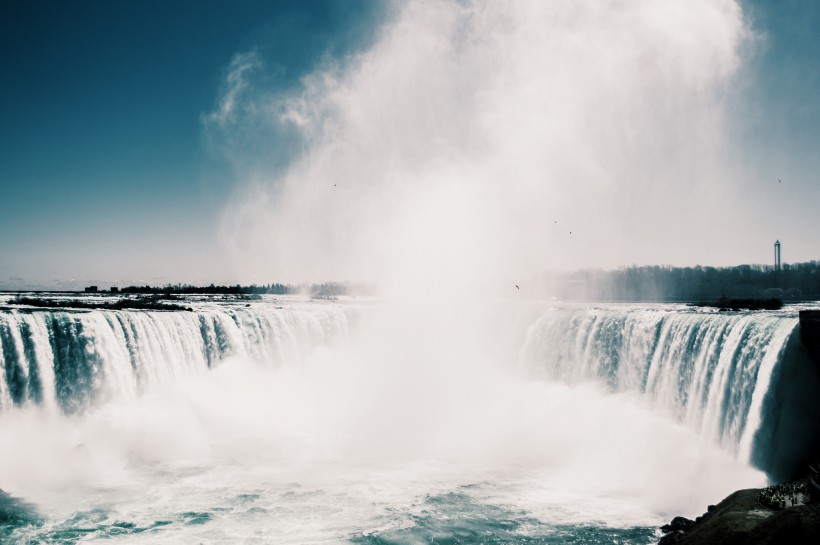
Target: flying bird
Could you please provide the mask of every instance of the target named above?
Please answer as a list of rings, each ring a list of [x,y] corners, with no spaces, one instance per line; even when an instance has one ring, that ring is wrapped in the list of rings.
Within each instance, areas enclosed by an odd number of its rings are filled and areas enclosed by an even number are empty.
[[[778,181],[781,185],[782,183],[782,182],[779,178]]]
[[[515,285],[516,289],[519,290],[521,289],[519,287],[516,283]]]

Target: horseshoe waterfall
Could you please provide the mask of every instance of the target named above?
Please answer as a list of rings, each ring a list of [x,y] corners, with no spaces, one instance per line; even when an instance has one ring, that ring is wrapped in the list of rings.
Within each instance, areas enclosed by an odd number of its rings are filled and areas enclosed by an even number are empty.
[[[659,539],[655,527],[672,513],[695,512],[714,496],[789,476],[816,449],[818,372],[800,340],[797,307],[771,312],[720,312],[677,305],[580,305],[503,301],[454,304],[437,302],[389,304],[375,300],[310,301],[292,296],[249,301],[190,299],[187,311],[0,307],[0,514],[11,522],[0,529],[3,540],[17,543],[155,542],[400,543],[570,543],[582,531],[590,543],[651,543]]]

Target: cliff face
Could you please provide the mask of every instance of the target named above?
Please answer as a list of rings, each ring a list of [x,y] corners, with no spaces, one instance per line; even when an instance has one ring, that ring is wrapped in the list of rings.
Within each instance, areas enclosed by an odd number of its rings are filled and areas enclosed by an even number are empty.
[[[708,545],[712,544],[733,545],[774,545],[785,544],[796,545],[820,543],[820,504],[816,503],[778,509],[772,508],[760,502],[761,489],[748,489],[735,492],[715,506],[710,506],[709,511],[695,521],[681,524],[677,517],[678,524],[668,525],[661,528],[668,533],[660,540],[660,545]]]
[[[819,544],[820,539],[820,492],[807,478],[763,489],[748,489],[735,492],[692,522],[679,516],[661,529],[665,534],[659,545],[705,545],[709,544],[738,545]],[[814,439],[817,434],[814,415],[817,411],[816,382],[814,378],[819,367],[812,369],[804,354],[801,358],[785,360],[779,381],[790,384],[804,384],[807,388],[789,389],[789,395],[775,396],[775,400],[786,418],[774,427],[792,439],[782,444],[799,444],[801,457],[792,460],[792,465],[801,466],[818,458],[820,449]],[[811,359],[820,366],[820,310],[804,310],[799,312],[800,328],[800,341]],[[797,505],[791,505],[789,491],[799,490],[807,492],[801,495]],[[805,497],[811,501],[802,505]],[[796,346],[792,348],[802,351],[802,347]],[[783,410],[788,403],[790,410]]]
[[[820,310],[801,310],[799,313],[801,340],[807,349],[812,360],[820,366]]]

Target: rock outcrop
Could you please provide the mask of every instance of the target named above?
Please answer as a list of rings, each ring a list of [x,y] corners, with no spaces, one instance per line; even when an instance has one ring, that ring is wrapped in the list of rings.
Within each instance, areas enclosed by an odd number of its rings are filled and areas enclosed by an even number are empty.
[[[736,491],[694,521],[677,517],[669,524],[660,528],[665,534],[658,545],[705,545],[710,544],[739,545],[820,544],[820,503],[801,503],[783,508],[772,506],[771,498],[776,498],[784,491],[796,490],[806,483],[786,483],[765,489],[751,489]]]
[[[801,340],[813,361],[820,366],[820,310],[800,310],[799,315]]]

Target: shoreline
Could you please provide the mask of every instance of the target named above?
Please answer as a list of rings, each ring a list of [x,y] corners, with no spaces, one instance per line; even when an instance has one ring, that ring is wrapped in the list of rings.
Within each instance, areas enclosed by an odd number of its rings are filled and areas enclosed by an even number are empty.
[[[719,543],[725,545],[744,545],[813,544],[820,543],[820,490],[814,489],[808,477],[760,489],[744,489],[733,492],[716,505],[709,505],[706,512],[693,521],[682,517],[676,517],[669,523],[660,528],[664,534],[658,545],[706,545]]]

